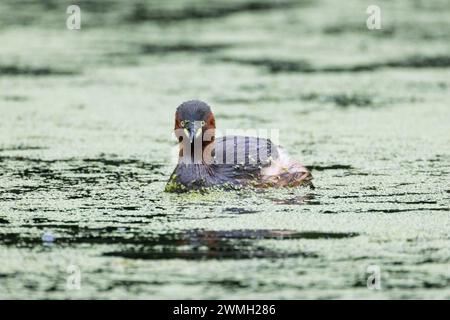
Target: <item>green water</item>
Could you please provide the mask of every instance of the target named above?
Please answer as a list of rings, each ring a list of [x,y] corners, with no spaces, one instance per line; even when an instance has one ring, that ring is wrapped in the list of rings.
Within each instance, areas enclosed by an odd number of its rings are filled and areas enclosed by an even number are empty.
[[[65,29],[66,3],[59,1],[28,2],[7,0],[0,4],[0,298],[99,298],[103,299],[224,298],[368,298],[450,298],[450,105],[450,5],[445,1],[380,1],[383,29],[370,31],[366,27],[366,4],[359,1],[346,1],[338,4],[332,1],[191,1],[159,3],[155,1],[80,1],[83,27],[78,32]],[[176,195],[162,192],[174,165],[173,152],[177,140],[172,136],[174,110],[182,101],[195,98],[211,103],[219,129],[280,129],[280,143],[296,158],[312,170],[316,189],[247,190]],[[381,272],[381,290],[369,290],[366,284],[369,265],[377,265]],[[69,265],[76,265],[81,271],[81,290],[66,289]]]

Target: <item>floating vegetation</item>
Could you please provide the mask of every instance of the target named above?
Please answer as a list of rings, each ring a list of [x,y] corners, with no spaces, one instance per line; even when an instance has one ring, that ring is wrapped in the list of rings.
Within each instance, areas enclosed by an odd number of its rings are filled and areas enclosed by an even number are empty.
[[[286,9],[291,7],[295,4],[290,1],[253,1],[247,1],[211,2],[209,6],[206,6],[202,4],[188,7],[184,7],[177,9],[163,9],[145,5],[145,3],[141,2],[136,3],[132,11],[127,18],[128,21],[133,22],[158,22],[163,23],[176,22],[190,20],[221,18],[237,13],[250,12],[258,12],[279,9]]]
[[[296,61],[269,59],[244,59],[224,57],[219,59],[219,61],[223,62],[240,64],[259,67],[262,67],[271,73],[331,73],[354,72],[364,72],[375,71],[384,68],[446,68],[450,67],[450,56],[435,56],[431,57],[417,56],[413,56],[402,60],[397,60],[382,62],[377,62],[364,64],[345,66],[325,66],[327,67],[314,66],[306,61]]]
[[[227,49],[232,47],[228,44],[219,44],[211,43],[213,44],[190,43],[177,43],[175,44],[144,44],[140,46],[140,53],[145,54],[159,54],[182,53],[211,53]]]
[[[248,209],[244,208],[234,207],[227,207],[222,210],[222,212],[226,213],[235,214],[251,214],[260,212],[262,211]]]
[[[450,183],[449,126],[450,8],[445,0],[384,1],[382,30],[367,30],[365,6],[355,11],[355,1],[334,2],[330,0],[172,0],[168,1],[66,0],[19,1],[0,0],[1,55],[0,60],[0,298],[5,299],[237,299],[448,299]],[[192,98],[211,102],[221,129],[279,129],[279,144],[313,173],[316,190],[301,188],[218,190],[177,194],[163,192],[178,151],[173,133],[173,113],[178,103]],[[65,28],[67,5],[78,4],[81,10],[81,31]],[[382,290],[367,290],[368,265],[381,266]],[[81,270],[81,290],[66,290],[69,265]]]
[[[301,100],[310,101],[318,101],[326,103],[330,102],[340,107],[346,107],[351,106],[364,107],[373,106],[374,104],[373,98],[367,95],[357,94],[347,94],[325,95],[320,95],[316,93],[311,93],[313,94],[303,95]]]
[[[334,164],[332,165],[315,165],[309,166],[310,169],[315,171],[334,170],[353,170],[354,168],[354,167],[350,165]]]
[[[0,65],[0,77],[5,76],[33,76],[37,77],[46,76],[66,76],[79,74],[79,72],[74,70],[68,70],[56,69],[48,67],[34,67],[28,66],[6,65]]]
[[[22,102],[27,100],[29,99],[25,96],[13,95],[4,95],[6,96],[1,96],[0,99],[4,100],[5,101]]]

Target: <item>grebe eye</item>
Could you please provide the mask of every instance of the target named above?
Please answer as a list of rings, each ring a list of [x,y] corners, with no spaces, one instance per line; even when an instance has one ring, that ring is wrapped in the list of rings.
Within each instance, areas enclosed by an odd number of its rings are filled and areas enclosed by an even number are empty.
[[[184,127],[185,125],[185,121],[181,121],[180,123],[181,127]]]
[[[207,123],[205,121],[201,121],[201,125],[203,126]]]

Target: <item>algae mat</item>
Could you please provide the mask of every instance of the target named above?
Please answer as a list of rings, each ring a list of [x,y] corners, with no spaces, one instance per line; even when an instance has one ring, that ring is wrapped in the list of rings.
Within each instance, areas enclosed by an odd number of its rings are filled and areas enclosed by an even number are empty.
[[[446,1],[377,1],[382,13],[382,30],[367,30],[366,4],[349,0],[338,5],[331,1],[143,1],[78,1],[82,14],[81,30],[73,31],[66,29],[66,1],[4,1],[0,4],[0,298],[54,299],[71,298],[93,299],[236,298],[314,299],[367,298],[450,298],[450,178],[450,7]],[[219,128],[279,129],[281,145],[312,170],[316,189],[248,190],[177,195],[163,193],[164,185],[174,166],[173,153],[176,142],[172,134],[174,110],[179,103],[196,97],[212,104]],[[380,289],[368,289],[367,282],[373,270],[379,271]],[[79,287],[68,287],[74,274],[79,275]]]

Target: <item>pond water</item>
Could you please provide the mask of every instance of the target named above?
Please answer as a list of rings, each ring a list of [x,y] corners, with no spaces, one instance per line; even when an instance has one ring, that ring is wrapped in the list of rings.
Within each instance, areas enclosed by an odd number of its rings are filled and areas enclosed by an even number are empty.
[[[366,29],[366,6],[357,0],[336,4],[332,1],[170,1],[79,1],[82,14],[81,31],[67,30],[65,25],[67,2],[47,0],[35,3],[8,0],[0,4],[0,298],[23,298],[231,299],[400,298],[450,298],[450,90],[450,7],[446,1],[378,1],[382,11],[382,30]],[[195,97],[212,105],[218,129],[278,129],[282,146],[294,157],[311,169],[316,190],[302,188],[219,191],[205,193],[169,194],[162,190],[175,165],[173,152],[177,142],[172,134],[174,111],[181,102]],[[368,289],[367,280],[374,265],[380,270],[381,290]],[[79,291],[66,287],[73,270],[79,271],[81,279]]]

